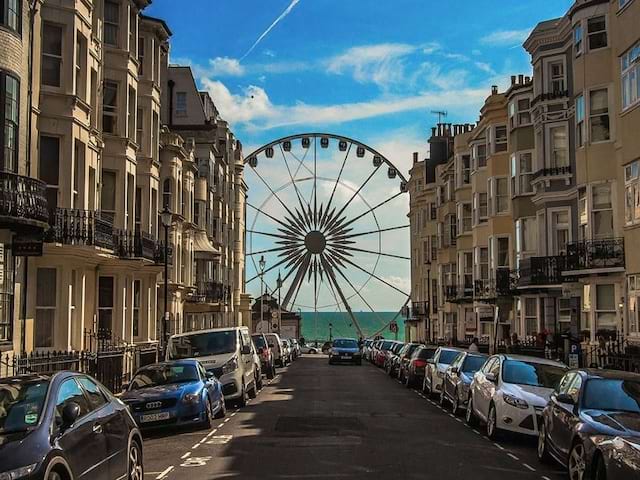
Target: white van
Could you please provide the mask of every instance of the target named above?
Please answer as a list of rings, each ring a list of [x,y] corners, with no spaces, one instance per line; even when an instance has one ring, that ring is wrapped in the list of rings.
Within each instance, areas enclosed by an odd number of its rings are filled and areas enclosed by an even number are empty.
[[[225,400],[235,400],[241,406],[246,405],[247,397],[255,398],[257,391],[254,359],[251,336],[247,327],[232,327],[198,331],[170,336],[166,354],[166,360],[197,359],[205,368],[216,376],[222,384]]]
[[[264,334],[267,339],[268,344],[272,352],[274,359],[274,364],[284,368],[286,359],[285,357],[284,346],[282,341],[279,335],[274,333],[266,333]]]

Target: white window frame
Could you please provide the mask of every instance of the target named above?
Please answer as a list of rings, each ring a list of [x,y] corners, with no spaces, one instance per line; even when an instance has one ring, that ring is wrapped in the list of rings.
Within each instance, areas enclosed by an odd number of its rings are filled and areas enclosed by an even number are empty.
[[[576,116],[575,114],[576,121],[576,147],[582,147],[585,145],[586,137],[586,108],[585,97],[582,93],[575,98]]]
[[[582,26],[579,22],[573,29],[573,37],[574,53],[576,57],[580,56],[584,51],[584,31]]]
[[[598,88],[593,88],[589,90],[589,109],[588,113],[589,117],[589,140],[591,144],[594,144],[610,142],[612,139],[612,126],[610,111],[610,93],[609,89],[605,86]],[[592,97],[593,93],[598,91],[605,91],[607,99],[607,106],[606,115],[609,119],[609,127],[608,138],[599,140],[594,140],[593,129],[593,118],[603,116],[606,114],[602,113],[593,114],[592,109]]]
[[[626,6],[632,2],[634,0],[618,0],[618,11],[619,11],[623,10]]]
[[[113,129],[109,131],[104,130],[104,120],[103,123],[103,131],[108,134],[114,135],[118,135],[119,131],[119,105],[121,90],[120,85],[118,82],[108,79],[104,79],[103,92],[106,90],[106,85],[109,84],[112,86],[115,86],[115,105],[108,105],[103,101],[103,118],[108,117],[112,118],[113,122]],[[102,99],[106,98],[104,95]]]
[[[596,332],[602,329],[599,320],[599,314],[604,313],[613,313],[615,316],[615,324],[611,325],[606,325],[607,330],[617,330],[619,321],[618,317],[619,313],[617,308],[618,302],[617,288],[615,283],[595,283],[592,289],[593,298],[594,324],[595,328],[592,330]],[[600,308],[598,301],[598,287],[609,286],[613,287],[613,309],[608,309]]]
[[[537,230],[534,232],[533,239],[537,238],[537,234],[538,224],[536,216],[531,216],[529,217],[522,217],[516,220],[515,225],[516,239],[515,246],[516,264],[518,269],[522,260],[536,255],[537,251],[537,243],[534,239],[533,245],[526,245],[526,232],[525,225],[528,223]],[[530,248],[523,248],[528,247]]]
[[[511,174],[511,193],[512,197],[518,196],[533,195],[534,191],[532,182],[534,173],[534,150],[528,150],[513,153],[510,158]],[[530,158],[530,164],[529,171],[522,171],[522,158],[528,154]],[[524,185],[528,185],[528,189],[522,188]]]
[[[65,50],[65,37],[66,29],[61,25],[50,22],[44,22],[42,26],[42,52],[43,62],[46,60],[54,62],[58,65],[58,73],[57,84],[49,83],[44,83],[44,76],[42,76],[41,84],[46,87],[56,89],[62,88],[64,79],[64,75],[63,58]],[[44,36],[45,26],[60,33],[60,52],[59,54],[52,52],[45,52],[44,45]]]
[[[122,14],[122,6],[118,0],[106,0],[105,3],[105,13],[106,11],[106,3],[110,3],[115,7],[117,7],[118,18],[115,20],[107,20],[106,14],[103,19],[104,23],[105,34],[103,36],[103,40],[106,45],[113,47],[118,48],[120,44],[120,26]],[[107,37],[106,31],[108,27],[112,28],[115,33],[115,43],[110,43],[107,41]]]
[[[585,28],[588,50],[590,52],[601,50],[609,47],[610,45],[609,25],[607,13],[601,15],[596,15],[585,20],[586,30]],[[605,25],[604,30],[600,30],[593,32],[589,32],[589,21],[596,19],[601,17],[604,18]],[[606,39],[606,45],[599,47],[595,48],[591,48],[591,43],[590,41],[592,36],[599,35],[603,33],[604,32]]]
[[[544,64],[546,74],[545,77],[545,91],[551,94],[565,92],[567,89],[567,77],[566,58],[563,56],[559,56],[545,59]],[[553,66],[560,65],[562,70],[561,74],[555,75],[553,73]],[[557,89],[555,84],[560,85]]]
[[[554,208],[549,208],[547,216],[547,231],[550,232],[549,245],[549,251],[553,256],[566,254],[566,250],[559,249],[557,243],[557,237],[558,225],[554,222],[555,214],[562,213],[567,213],[568,222],[566,225],[566,229],[568,233],[567,238],[567,245],[573,241],[573,237],[571,219],[571,207],[556,207]],[[538,229],[540,226],[539,221],[538,223]]]
[[[545,168],[556,168],[570,166],[569,147],[570,141],[569,137],[568,126],[566,122],[562,122],[560,123],[547,124],[545,132],[547,140],[545,143],[546,145],[546,149]],[[564,128],[566,135],[566,148],[564,149],[566,161],[565,165],[559,165],[555,159],[555,152],[561,149],[556,149],[553,141],[552,130],[558,128]]]
[[[495,125],[492,129],[492,146],[491,150],[494,154],[507,152],[508,148],[508,129],[507,125]],[[505,134],[499,141],[497,134],[498,129],[504,129]]]
[[[524,296],[522,298],[522,305],[521,312],[522,318],[521,320],[522,330],[521,330],[525,337],[528,336],[532,336],[540,332],[540,302],[540,297]],[[535,318],[536,326],[536,331],[532,334],[528,333],[528,329],[527,328],[528,324],[527,320]],[[527,314],[527,300],[531,301],[531,300],[535,301],[535,314]]]
[[[588,203],[587,203],[590,225],[594,227],[595,226],[595,222],[594,218],[596,213],[601,212],[611,211],[612,224],[612,231],[610,236],[596,237],[595,231],[592,229],[590,233],[590,238],[595,239],[609,239],[615,236],[615,207],[614,209],[615,201],[615,185],[610,182],[598,182],[588,186]],[[610,203],[610,207],[596,209],[594,202],[594,191],[596,187],[600,187],[605,186],[609,187]]]
[[[636,160],[624,166],[625,178],[625,225],[634,225],[640,223],[640,160]]]
[[[457,235],[459,236],[470,233],[472,232],[473,224],[473,211],[471,202],[461,202],[457,204],[457,218],[458,222],[457,231]],[[468,207],[469,216],[465,216],[465,207]]]
[[[621,92],[622,110],[625,111],[634,107],[640,103],[640,41],[626,51],[621,57]],[[629,84],[628,88],[624,87],[627,82]]]
[[[632,274],[627,276],[627,332],[634,337],[640,335],[640,274]]]

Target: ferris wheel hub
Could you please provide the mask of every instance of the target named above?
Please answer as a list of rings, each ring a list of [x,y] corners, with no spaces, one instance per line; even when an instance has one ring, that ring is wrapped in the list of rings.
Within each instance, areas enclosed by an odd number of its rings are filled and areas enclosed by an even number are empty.
[[[326,247],[326,238],[324,234],[319,231],[315,230],[307,233],[305,239],[305,245],[308,251],[312,254],[322,254]]]

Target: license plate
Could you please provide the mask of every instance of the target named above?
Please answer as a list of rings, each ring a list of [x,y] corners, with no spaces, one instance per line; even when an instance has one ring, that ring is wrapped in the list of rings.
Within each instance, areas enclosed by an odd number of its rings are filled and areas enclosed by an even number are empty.
[[[160,413],[159,413],[143,415],[140,417],[141,422],[145,423],[150,422],[154,422],[159,421],[166,420],[170,418],[170,413],[168,412],[162,412]]]
[[[346,360],[350,360],[351,358],[351,356],[345,355],[341,356],[341,359]]]

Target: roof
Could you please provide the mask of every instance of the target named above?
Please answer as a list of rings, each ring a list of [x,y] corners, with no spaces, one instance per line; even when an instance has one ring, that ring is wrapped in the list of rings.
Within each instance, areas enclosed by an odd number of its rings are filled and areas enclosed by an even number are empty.
[[[141,14],[140,17],[141,20],[146,20],[151,22],[158,23],[166,32],[167,36],[172,36],[173,34],[166,22],[162,19]]]
[[[624,371],[612,370],[589,368],[585,368],[577,370],[586,374],[590,378],[617,379],[623,380],[627,380],[640,381],[640,374],[629,372]]]
[[[523,361],[542,364],[548,365],[552,365],[567,368],[567,367],[564,363],[556,361],[543,358],[536,357],[523,355],[500,354],[500,356],[506,359],[510,360]]]
[[[31,381],[48,381],[52,379],[53,374],[48,375],[46,374],[23,374],[19,375],[10,377],[0,378],[0,383],[9,383]],[[74,373],[73,371],[69,373]]]

